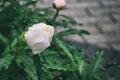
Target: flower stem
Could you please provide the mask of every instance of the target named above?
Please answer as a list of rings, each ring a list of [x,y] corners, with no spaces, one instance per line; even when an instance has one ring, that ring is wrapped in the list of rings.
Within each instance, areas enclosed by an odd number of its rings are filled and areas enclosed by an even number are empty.
[[[37,54],[33,56],[33,60],[36,67],[38,80],[41,80],[41,69],[42,71],[41,66],[41,62],[38,54]]]
[[[53,18],[54,23],[55,22],[57,17],[59,13],[59,11],[60,10],[56,9],[56,12]]]

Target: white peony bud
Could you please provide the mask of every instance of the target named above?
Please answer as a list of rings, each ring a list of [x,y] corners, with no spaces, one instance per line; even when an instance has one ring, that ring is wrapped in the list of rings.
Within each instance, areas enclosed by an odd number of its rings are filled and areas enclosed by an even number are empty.
[[[54,7],[57,9],[63,9],[64,8],[66,4],[65,0],[54,0],[53,3]]]
[[[50,46],[50,41],[51,43],[54,32],[54,28],[52,26],[44,24],[45,23],[39,23],[37,24],[36,24],[29,28],[29,30],[25,33],[24,37],[25,35],[25,39],[27,44],[31,49],[33,53],[33,54],[37,54],[42,52],[43,51],[48,47]]]

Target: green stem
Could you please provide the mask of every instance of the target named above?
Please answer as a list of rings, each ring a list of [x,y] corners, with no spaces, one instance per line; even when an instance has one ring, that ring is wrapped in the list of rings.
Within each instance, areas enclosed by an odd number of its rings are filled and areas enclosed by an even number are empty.
[[[55,22],[57,17],[59,13],[59,11],[60,10],[56,9],[56,12],[53,18],[54,23]]]
[[[33,56],[33,60],[36,67],[38,80],[41,80],[41,69],[42,71],[41,66],[41,62],[38,54],[37,54]]]

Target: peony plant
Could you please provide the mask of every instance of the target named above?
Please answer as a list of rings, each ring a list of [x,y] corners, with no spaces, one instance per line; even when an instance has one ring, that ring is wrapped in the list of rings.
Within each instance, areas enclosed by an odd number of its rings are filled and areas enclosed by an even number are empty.
[[[96,52],[95,56],[92,57],[94,58],[90,58],[85,54],[77,47],[70,42],[64,39],[65,36],[74,35],[88,35],[89,33],[88,31],[81,29],[76,29],[71,26],[82,26],[82,23],[79,23],[71,17],[58,13],[63,9],[65,9],[66,4],[66,0],[53,0],[53,7],[48,8],[36,8],[36,6],[37,0],[3,0],[1,1],[0,2],[0,80],[115,80],[115,78],[105,75],[107,74],[106,72],[109,68],[119,66],[117,62],[113,64],[114,63],[110,63],[105,65],[101,65],[103,61],[103,50],[100,50]],[[61,27],[65,29],[64,30],[59,32],[55,32],[55,31],[57,27]]]

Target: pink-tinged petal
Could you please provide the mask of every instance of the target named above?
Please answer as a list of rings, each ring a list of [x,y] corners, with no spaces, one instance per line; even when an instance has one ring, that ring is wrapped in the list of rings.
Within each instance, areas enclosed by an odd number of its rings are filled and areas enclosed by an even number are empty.
[[[33,54],[37,54],[42,52],[43,51],[48,47],[50,46],[50,41],[51,43],[54,32],[54,28],[51,26],[47,25],[43,23],[40,23],[36,24],[29,28],[30,29],[26,32],[25,37],[25,39],[27,44],[31,49],[33,53]],[[45,31],[46,30],[48,31]]]

